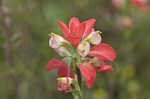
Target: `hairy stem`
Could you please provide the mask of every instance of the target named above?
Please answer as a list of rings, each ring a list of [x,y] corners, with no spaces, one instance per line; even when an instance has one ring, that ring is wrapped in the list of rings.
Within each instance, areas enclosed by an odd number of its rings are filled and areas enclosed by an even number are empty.
[[[74,90],[72,94],[73,94],[74,98],[75,99],[82,99],[81,85],[82,81],[81,83],[82,78],[81,80],[81,75],[80,71],[77,67],[76,62],[74,59],[72,63],[72,67],[73,71],[72,69],[73,74],[75,74],[75,80],[73,86],[74,84]]]

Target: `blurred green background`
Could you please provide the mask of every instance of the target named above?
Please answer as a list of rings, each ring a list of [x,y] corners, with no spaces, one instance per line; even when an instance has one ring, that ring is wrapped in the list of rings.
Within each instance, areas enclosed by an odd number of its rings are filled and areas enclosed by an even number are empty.
[[[115,62],[109,64],[113,65],[115,72],[111,72],[99,73],[96,78],[93,88],[88,89],[84,83],[83,90],[84,99],[150,99],[150,54],[150,10],[146,11],[139,8],[134,5],[133,6],[129,0],[121,0],[124,1],[119,9],[114,9],[111,0],[0,0],[0,68],[0,99],[73,99],[72,94],[66,94],[57,91],[56,69],[48,73],[45,68],[49,60],[53,57],[60,58],[49,46],[48,43],[49,38],[48,33],[53,32],[61,34],[61,31],[56,21],[61,20],[67,24],[71,17],[78,17],[82,21],[92,18],[96,19],[95,29],[103,32],[103,42],[108,43],[116,50],[117,56]]]

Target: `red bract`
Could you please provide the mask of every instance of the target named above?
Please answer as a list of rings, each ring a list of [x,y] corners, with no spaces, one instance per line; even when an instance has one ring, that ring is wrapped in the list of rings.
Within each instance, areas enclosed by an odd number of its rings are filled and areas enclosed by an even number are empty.
[[[88,65],[85,66],[79,65],[80,70],[85,80],[88,87],[89,88],[91,88],[94,82],[96,75],[96,71],[93,66],[92,66],[88,64]]]
[[[91,33],[93,28],[96,21],[95,19],[90,19],[85,21],[82,23],[86,23],[86,25],[83,37],[85,38],[86,37]]]
[[[96,74],[96,72],[102,72],[109,71],[113,71],[113,69],[111,65],[107,65],[106,62],[105,62],[102,60],[97,60],[102,62],[98,65],[100,66],[94,66],[88,63],[89,62],[88,60],[86,65],[79,65],[80,70],[85,80],[88,87],[89,88],[91,88],[95,80]]]
[[[80,70],[85,80],[88,87],[89,88],[91,88],[94,82],[96,76],[96,72],[102,72],[109,71],[113,71],[113,70],[112,66],[106,64],[106,61],[114,61],[114,60],[116,56],[115,52],[111,46],[107,44],[106,44],[103,43],[99,44],[95,46],[92,48],[91,49],[90,54],[88,55],[93,56],[97,58],[93,58],[96,60],[93,60],[94,62],[97,61],[99,66],[94,66],[90,65],[90,61],[87,61],[87,63],[84,67],[84,65],[79,65]],[[92,62],[92,59],[91,60]]]
[[[70,42],[73,46],[77,46],[80,42],[80,39],[81,41],[83,35],[85,35],[84,37],[86,36],[91,32],[95,22],[95,19],[91,19],[83,22],[81,24],[80,22],[77,18],[73,17],[69,22],[69,29],[63,22],[59,21],[58,22],[62,31],[64,35],[64,38]]]
[[[95,46],[91,49],[90,55],[93,56],[97,57],[99,60],[100,62],[101,60],[101,64],[100,65],[96,67],[96,71],[99,72],[109,71],[113,71],[113,70],[112,66],[108,65],[106,65],[106,61],[114,61],[115,57],[116,59],[116,54],[114,50],[110,45],[103,43],[100,44]]]
[[[53,69],[57,69],[58,76],[61,77],[65,77],[70,75],[70,69],[68,65],[63,61],[59,60],[52,58],[54,59],[52,59],[49,61],[47,67],[46,65],[46,70],[49,71]]]
[[[98,45],[97,45],[92,48],[91,49],[90,53],[89,54],[90,56],[94,56],[99,58],[99,59],[111,61],[115,61],[114,60],[116,56],[115,52],[111,46],[107,44],[103,43],[102,43]]]
[[[112,71],[113,71],[113,69],[111,65],[105,65],[97,67],[96,66],[96,71],[99,72]]]

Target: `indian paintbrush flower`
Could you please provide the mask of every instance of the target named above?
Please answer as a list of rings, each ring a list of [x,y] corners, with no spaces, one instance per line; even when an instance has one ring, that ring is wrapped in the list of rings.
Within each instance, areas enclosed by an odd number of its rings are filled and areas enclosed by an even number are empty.
[[[92,86],[94,83],[97,71],[98,72],[113,71],[113,69],[111,65],[107,65],[107,61],[109,61],[113,62],[116,57],[116,53],[110,45],[103,43],[101,43],[102,40],[100,31],[95,31],[94,27],[95,19],[91,19],[84,21],[80,23],[80,21],[76,18],[74,17],[70,19],[69,25],[69,29],[62,21],[58,21],[58,23],[64,35],[62,37],[56,34],[52,33],[49,42],[50,47],[54,48],[54,49],[58,55],[62,56],[64,58],[62,60],[52,59],[49,61],[47,66],[46,67],[47,71],[49,71],[53,69],[57,69],[58,79],[58,85],[57,87],[58,91],[63,91],[66,93],[71,91],[73,95],[77,96],[81,96],[80,81],[82,76],[86,82],[86,84],[88,88],[92,88]]]

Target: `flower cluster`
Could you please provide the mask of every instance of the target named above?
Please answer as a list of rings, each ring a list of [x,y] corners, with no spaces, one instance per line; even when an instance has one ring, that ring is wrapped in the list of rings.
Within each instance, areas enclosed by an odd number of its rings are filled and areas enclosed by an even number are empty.
[[[51,36],[49,40],[49,46],[53,48],[55,48],[54,49],[58,55],[62,56],[63,60],[59,60],[54,58],[49,61],[47,67],[46,65],[46,69],[49,71],[53,69],[57,69],[58,75],[58,88],[56,88],[60,91],[68,92],[74,90],[75,84],[74,86],[74,82],[79,80],[78,79],[77,70],[81,73],[83,77],[86,82],[88,88],[91,88],[94,82],[96,75],[97,72],[113,71],[113,70],[112,66],[107,64],[107,60],[113,62],[116,56],[115,52],[111,46],[105,43],[102,43],[101,32],[97,31],[93,28],[96,21],[95,19],[91,19],[84,21],[81,24],[80,21],[76,18],[74,17],[70,19],[69,26],[68,28],[62,21],[58,21],[58,25],[59,24],[63,34],[63,37],[54,33],[49,34],[51,35]]]

